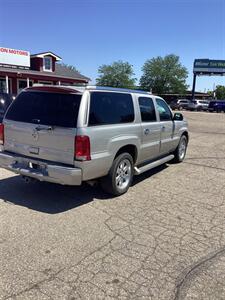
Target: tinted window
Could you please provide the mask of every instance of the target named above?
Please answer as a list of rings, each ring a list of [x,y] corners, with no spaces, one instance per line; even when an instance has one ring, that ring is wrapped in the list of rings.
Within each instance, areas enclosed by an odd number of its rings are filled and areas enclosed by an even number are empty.
[[[152,122],[156,121],[156,116],[154,104],[152,99],[151,98],[143,97],[139,97],[139,104],[140,108],[141,116],[143,122]]]
[[[89,118],[89,125],[92,126],[108,124],[125,123],[134,121],[134,110],[132,98],[130,94],[115,93],[107,92],[93,92],[91,95],[90,111]]]
[[[164,101],[160,99],[156,99],[157,105],[157,109],[159,113],[160,117],[160,121],[168,121],[172,119],[172,115],[170,110],[168,106],[165,102],[166,101]]]
[[[21,92],[11,106],[7,113],[6,118],[10,120],[23,122],[30,123],[34,123],[46,125],[50,125],[64,127],[76,127],[78,113],[81,99],[81,95],[68,94],[43,92]]]

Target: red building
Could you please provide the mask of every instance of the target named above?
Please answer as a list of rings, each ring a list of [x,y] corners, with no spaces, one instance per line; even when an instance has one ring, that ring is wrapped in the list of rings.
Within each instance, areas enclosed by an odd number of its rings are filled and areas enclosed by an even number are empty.
[[[76,71],[65,66],[64,64],[57,63],[62,60],[59,56],[50,51],[31,55],[28,51],[19,50],[1,47],[0,48],[0,92],[4,92],[13,94],[17,94],[21,89],[31,86],[35,83],[43,84],[58,85],[66,85],[83,84],[87,84],[90,80],[89,78],[82,75]]]

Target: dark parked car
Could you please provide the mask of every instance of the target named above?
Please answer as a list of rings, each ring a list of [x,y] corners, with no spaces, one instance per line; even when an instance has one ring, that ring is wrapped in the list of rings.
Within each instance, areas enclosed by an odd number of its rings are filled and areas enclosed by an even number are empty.
[[[209,111],[212,112],[216,111],[217,112],[221,112],[221,111],[225,112],[225,100],[213,100],[215,101],[210,101],[208,108]]]
[[[13,98],[12,96],[6,93],[0,93],[0,123],[1,123],[5,113],[7,109],[11,103]]]

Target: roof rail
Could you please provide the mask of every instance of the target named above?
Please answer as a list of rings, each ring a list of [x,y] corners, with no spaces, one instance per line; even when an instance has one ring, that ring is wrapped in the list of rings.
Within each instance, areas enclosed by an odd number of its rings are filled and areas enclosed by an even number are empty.
[[[88,85],[54,85],[54,87],[62,88],[66,88],[76,90],[80,90],[78,91],[83,92],[86,90],[107,91],[112,91],[116,92],[116,91],[120,92],[137,93],[149,95],[151,95],[151,93],[146,91],[130,89],[120,88],[108,87],[104,86]],[[36,87],[40,86],[53,87],[53,85],[35,84],[34,83],[33,87],[38,86]]]

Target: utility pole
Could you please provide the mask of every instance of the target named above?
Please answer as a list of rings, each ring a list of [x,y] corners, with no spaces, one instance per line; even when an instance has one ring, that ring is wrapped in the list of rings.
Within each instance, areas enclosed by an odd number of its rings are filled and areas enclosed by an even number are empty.
[[[214,82],[213,87],[213,98],[215,101],[216,97],[216,87]]]
[[[193,74],[193,79],[192,94],[192,100],[196,99],[195,98],[195,92],[196,80],[196,76],[197,76],[195,72]]]

